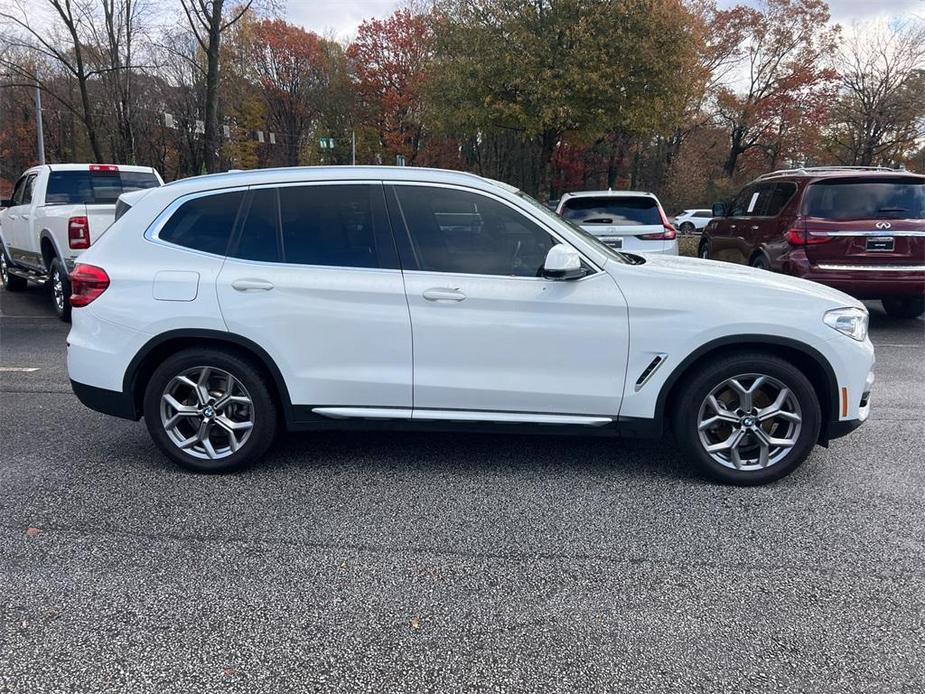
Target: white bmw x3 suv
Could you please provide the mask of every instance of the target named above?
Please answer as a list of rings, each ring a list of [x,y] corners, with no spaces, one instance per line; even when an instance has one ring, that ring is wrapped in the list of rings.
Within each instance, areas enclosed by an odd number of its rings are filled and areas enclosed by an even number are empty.
[[[133,421],[143,417],[154,442],[175,462],[197,471],[227,471],[252,462],[266,452],[279,429],[302,430],[343,427],[452,428],[656,436],[669,428],[692,461],[717,480],[753,485],[780,478],[798,466],[814,447],[856,429],[868,416],[874,356],[863,305],[841,292],[799,279],[697,259],[635,255],[614,250],[510,186],[464,173],[413,168],[339,167],[262,170],[189,178],[135,196],[130,208],[82,258],[72,274],[73,325],[68,340],[68,368],[74,391],[85,406]]]

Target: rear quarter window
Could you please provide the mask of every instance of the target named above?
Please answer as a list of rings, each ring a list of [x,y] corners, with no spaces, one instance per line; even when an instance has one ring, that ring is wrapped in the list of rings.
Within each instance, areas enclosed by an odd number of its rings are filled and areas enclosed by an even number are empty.
[[[841,178],[817,181],[807,187],[803,201],[803,212],[806,216],[840,220],[865,219],[925,219],[925,179],[892,177]]]
[[[160,240],[195,250],[218,255],[225,255],[244,192],[236,192],[212,194],[192,199],[182,204],[165,223],[158,234]]]

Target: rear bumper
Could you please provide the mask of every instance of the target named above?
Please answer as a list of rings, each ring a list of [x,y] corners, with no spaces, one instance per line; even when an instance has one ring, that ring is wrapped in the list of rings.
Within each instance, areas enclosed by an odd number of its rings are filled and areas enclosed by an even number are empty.
[[[895,296],[925,296],[925,264],[909,266],[883,264],[879,265],[868,265],[832,262],[813,265],[807,257],[803,249],[794,249],[780,257],[780,270],[787,274],[827,285],[859,299],[876,299]]]
[[[137,421],[139,417],[131,397],[123,392],[109,390],[76,382],[71,380],[72,389],[82,404],[89,408],[108,415]]]

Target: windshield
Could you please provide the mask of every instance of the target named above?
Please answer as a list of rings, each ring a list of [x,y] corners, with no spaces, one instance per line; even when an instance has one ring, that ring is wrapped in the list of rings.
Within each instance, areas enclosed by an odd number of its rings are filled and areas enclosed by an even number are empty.
[[[583,196],[568,199],[565,203],[562,212],[564,218],[579,224],[601,224],[621,226],[651,226],[662,225],[661,217],[656,200],[648,196],[631,197],[621,196],[606,196],[598,197]]]
[[[620,253],[609,247],[598,238],[583,229],[576,224],[560,216],[528,195],[521,191],[517,191],[517,195],[523,200],[529,203],[535,210],[539,210],[543,216],[552,220],[558,225],[565,225],[569,227],[572,232],[577,234],[584,240],[606,256],[622,263],[628,263],[625,255]]]
[[[913,178],[892,178],[836,179],[816,182],[808,187],[804,200],[804,215],[839,220],[862,219],[925,219],[925,180]]]
[[[160,183],[153,172],[106,171],[86,171],[52,171],[50,175],[44,204],[114,204],[122,193],[159,186]]]

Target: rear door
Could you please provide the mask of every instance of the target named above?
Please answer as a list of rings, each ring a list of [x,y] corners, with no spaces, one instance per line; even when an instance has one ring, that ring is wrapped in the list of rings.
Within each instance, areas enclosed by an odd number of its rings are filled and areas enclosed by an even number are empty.
[[[817,181],[807,186],[802,205],[806,232],[811,243],[806,245],[806,254],[813,265],[827,264],[892,265],[922,265],[925,261],[925,176],[880,175],[864,177],[840,177]]]
[[[371,408],[392,408],[391,417],[410,418],[412,402],[411,322],[398,257],[385,210],[382,183],[353,181],[256,187],[250,191],[243,220],[217,281],[218,300],[228,329],[263,346],[280,368],[299,419],[311,418],[312,413],[333,416],[361,416]]]

